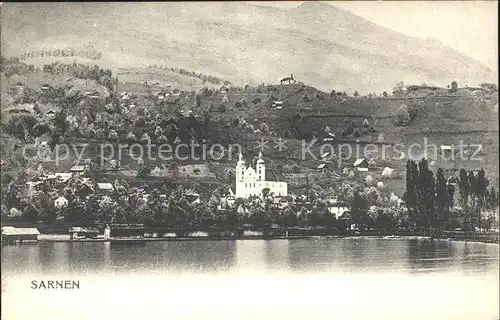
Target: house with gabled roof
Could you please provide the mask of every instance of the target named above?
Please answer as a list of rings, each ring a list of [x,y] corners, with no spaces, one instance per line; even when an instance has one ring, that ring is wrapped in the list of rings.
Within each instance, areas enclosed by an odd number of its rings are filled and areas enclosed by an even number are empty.
[[[98,192],[105,193],[113,192],[114,191],[114,187],[112,183],[98,183],[96,184],[97,190]]]
[[[359,171],[368,171],[369,164],[367,160],[363,158],[359,158],[353,163],[353,167],[354,167]]]

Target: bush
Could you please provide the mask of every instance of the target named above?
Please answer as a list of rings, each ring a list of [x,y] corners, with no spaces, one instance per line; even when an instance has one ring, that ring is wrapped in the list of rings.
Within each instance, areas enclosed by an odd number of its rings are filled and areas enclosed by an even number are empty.
[[[457,91],[458,87],[458,85],[456,81],[454,81],[451,83],[451,87],[450,91],[453,92]]]
[[[136,142],[137,140],[137,139],[134,133],[133,132],[129,132],[127,136],[126,135],[126,140],[129,142]]]
[[[354,130],[354,128],[352,126],[348,125],[343,132],[344,133],[345,131],[346,136],[349,135],[353,134]]]
[[[257,97],[253,99],[252,102],[255,106],[257,104],[263,101],[258,97]]]
[[[225,106],[221,104],[221,105],[218,106],[216,110],[216,111],[220,113],[224,113],[226,110],[226,106]]]
[[[408,108],[408,114],[409,112],[410,120],[412,121],[416,118],[419,113],[423,112],[423,108],[422,104],[418,103],[419,104],[411,104]]]
[[[394,177],[394,169],[388,168],[390,167],[385,167],[382,172],[382,177],[385,178],[390,179]]]
[[[380,180],[377,184],[377,189],[381,191],[385,191],[387,190],[387,186],[381,181]]]
[[[372,176],[371,175],[367,175],[365,179],[365,182],[367,186],[372,186],[374,182],[374,180]]]
[[[357,128],[355,129],[354,130],[353,136],[356,137],[356,138],[361,136],[361,135],[358,129]]]
[[[393,122],[398,126],[407,126],[411,123],[411,119],[410,114],[408,110],[408,106],[406,105],[402,105],[397,111],[393,118]]]
[[[265,122],[263,123],[262,123],[260,127],[260,131],[264,133],[268,133],[269,132],[269,128],[267,124]]]

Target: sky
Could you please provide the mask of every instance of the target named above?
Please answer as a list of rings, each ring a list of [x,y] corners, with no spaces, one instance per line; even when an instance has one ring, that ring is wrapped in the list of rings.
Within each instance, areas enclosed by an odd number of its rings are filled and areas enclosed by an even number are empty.
[[[498,72],[498,1],[488,1],[327,1],[330,5],[334,5],[377,24],[410,36],[425,38],[435,38],[447,45],[483,63],[490,68]],[[300,5],[304,1],[258,1],[247,3],[285,8],[292,8]]]

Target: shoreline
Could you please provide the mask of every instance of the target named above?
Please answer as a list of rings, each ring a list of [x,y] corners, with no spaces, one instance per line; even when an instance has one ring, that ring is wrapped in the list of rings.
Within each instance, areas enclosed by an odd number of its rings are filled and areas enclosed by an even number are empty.
[[[96,242],[119,243],[137,244],[149,242],[184,241],[207,241],[250,240],[289,240],[312,239],[372,239],[395,240],[414,240],[432,242],[441,242],[445,241],[450,242],[460,242],[475,243],[494,244],[499,245],[498,240],[488,240],[456,238],[449,237],[447,238],[431,238],[430,236],[418,235],[404,235],[400,236],[394,235],[384,236],[380,235],[341,235],[319,236],[310,235],[284,236],[266,237],[257,235],[255,236],[242,236],[238,237],[230,236],[202,236],[180,237],[143,237],[139,238],[129,237],[124,237],[104,239],[104,237],[80,239],[70,239],[70,235],[46,234],[40,234],[37,240],[30,241],[33,243],[44,242],[72,242],[76,243],[87,242]]]

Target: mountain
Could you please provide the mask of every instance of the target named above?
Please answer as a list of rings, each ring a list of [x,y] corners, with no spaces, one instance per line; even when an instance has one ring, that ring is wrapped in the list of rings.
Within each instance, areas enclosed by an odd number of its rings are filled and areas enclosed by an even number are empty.
[[[114,68],[158,64],[202,72],[242,84],[277,83],[280,78],[293,74],[297,80],[327,91],[332,89],[357,90],[361,92],[389,90],[399,80],[418,84],[425,82],[443,86],[455,80],[461,85],[475,85],[484,81],[496,81],[497,75],[481,63],[435,40],[409,37],[375,24],[334,6],[318,2],[306,2],[293,9],[284,9],[229,2],[194,3],[182,2],[160,3],[4,3],[1,8],[2,55],[19,55],[24,52],[46,49],[94,49],[104,54],[100,65]]]

